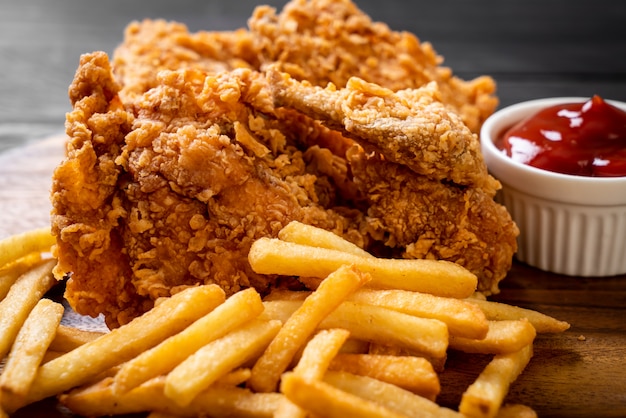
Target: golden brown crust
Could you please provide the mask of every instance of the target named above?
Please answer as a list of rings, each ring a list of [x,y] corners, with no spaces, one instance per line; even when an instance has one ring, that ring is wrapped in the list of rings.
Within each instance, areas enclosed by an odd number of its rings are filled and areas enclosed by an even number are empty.
[[[349,0],[292,0],[278,15],[273,8],[266,6],[258,7],[249,21],[250,30],[255,36],[256,47],[259,49],[263,66],[277,65],[279,70],[287,73],[298,80],[306,80],[314,85],[323,87],[330,83],[343,88],[351,77],[356,77],[395,91],[420,87],[434,81],[439,85],[442,101],[454,109],[473,132],[477,133],[482,122],[494,111],[498,103],[495,94],[495,81],[486,75],[470,81],[465,81],[453,75],[450,68],[442,66],[443,58],[439,56],[429,43],[420,41],[413,33],[392,31],[386,24],[374,21]]]
[[[355,77],[349,79],[345,88],[338,88],[333,85],[323,88],[311,85],[307,82],[299,82],[288,75],[269,68],[268,77],[276,105],[292,108],[304,113],[333,129],[342,131],[366,148],[374,148],[390,161],[405,165],[417,173],[439,181],[446,180],[461,185],[482,187],[492,197],[500,184],[487,173],[487,169],[483,160],[477,135],[472,133],[456,114],[452,112],[441,103],[437,86],[434,82],[420,88],[393,91]]]

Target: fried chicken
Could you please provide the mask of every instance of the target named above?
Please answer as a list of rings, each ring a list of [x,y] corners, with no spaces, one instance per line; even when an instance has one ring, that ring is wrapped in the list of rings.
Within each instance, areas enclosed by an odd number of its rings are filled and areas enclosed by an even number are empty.
[[[115,76],[121,87],[120,96],[124,102],[130,102],[158,84],[157,77],[159,71],[192,68],[213,73],[239,68],[258,68],[260,64],[254,47],[252,34],[244,29],[226,32],[204,31],[190,33],[186,25],[181,23],[147,19],[141,22],[131,22],[125,30],[123,42],[115,49],[112,62]]]
[[[390,161],[406,165],[418,174],[425,175],[436,180],[448,180],[460,185],[484,187],[490,194],[500,186],[488,173],[480,152],[478,137],[472,133],[456,114],[449,112],[441,102],[437,85],[433,83],[418,89],[409,89],[396,92],[362,80],[356,77],[349,79],[346,88],[338,90],[332,85],[325,89],[311,85],[307,82],[300,83],[286,74],[270,69],[268,75],[270,79],[276,105],[290,107],[302,112],[331,128],[342,131],[365,147],[373,147]]]
[[[70,137],[68,158],[55,170],[53,187],[53,232],[58,238],[58,274],[72,273],[66,287],[66,298],[79,313],[91,315],[104,314],[108,325],[115,328],[150,308],[155,300],[197,283],[218,283],[229,295],[243,287],[253,286],[264,292],[274,279],[255,274],[248,265],[247,253],[252,241],[263,236],[274,236],[292,219],[333,231],[364,247],[365,242],[359,231],[360,212],[339,206],[330,177],[316,173],[315,157],[309,165],[300,150],[293,145],[297,138],[281,126],[280,121],[267,118],[261,110],[272,110],[263,75],[246,69],[211,76],[197,70],[163,71],[158,77],[158,86],[150,90],[127,111],[120,106],[117,87],[104,52],[84,56],[70,90],[74,108],[67,120],[67,132]]]
[[[330,230],[378,256],[447,259],[465,266],[479,277],[479,289],[494,294],[511,264],[517,230],[505,209],[492,200],[499,185],[486,171],[475,132],[496,103],[489,77],[468,82],[452,77],[428,44],[421,44],[413,35],[393,32],[387,26],[373,22],[348,1],[294,0],[278,15],[265,6],[257,8],[247,30],[189,33],[185,25],[151,20],[132,23],[112,60],[102,51],[84,55],[69,90],[73,111],[67,115],[68,155],[53,174],[52,229],[57,239],[57,276],[68,276],[65,296],[78,313],[95,316],[103,313],[109,328],[124,324],[152,307],[157,299],[198,284],[218,283],[229,295],[250,285],[263,293],[277,285],[303,285],[292,278],[255,274],[246,257],[252,242],[261,237],[274,237],[286,223],[295,220]]]
[[[361,146],[350,149],[346,154],[354,183],[366,200],[367,233],[377,241],[383,241],[386,247],[398,249],[394,255],[409,258],[432,258],[453,261],[467,268],[479,277],[479,290],[488,293],[497,292],[499,283],[511,266],[512,257],[517,248],[516,240],[518,230],[505,208],[493,200],[500,183],[489,175],[479,149],[479,139],[452,113],[439,102],[436,83],[424,87],[395,92],[353,77],[342,90],[332,85],[324,88],[297,81],[286,74],[269,69],[268,76],[276,105],[297,109],[333,129],[342,131]]]
[[[420,41],[413,33],[393,31],[383,22],[374,22],[350,0],[293,0],[286,5],[280,14],[267,5],[258,7],[249,21],[250,30],[254,36],[256,47],[260,52],[262,70],[271,65],[299,80],[323,87],[330,83],[343,88],[349,79],[354,76],[394,91],[421,87],[433,81],[438,84],[442,101],[452,107],[472,131],[478,133],[481,124],[496,108],[498,101],[494,95],[495,83],[491,77],[485,76],[466,81],[454,76],[450,68],[442,66],[443,58],[437,54],[430,43]]]

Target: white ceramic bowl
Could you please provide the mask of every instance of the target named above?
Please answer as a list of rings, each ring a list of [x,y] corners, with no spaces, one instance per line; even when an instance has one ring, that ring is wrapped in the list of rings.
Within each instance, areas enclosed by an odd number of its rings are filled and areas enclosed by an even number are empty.
[[[490,172],[502,183],[503,188],[499,193],[498,200],[506,206],[520,230],[518,241],[519,248],[516,257],[521,261],[546,271],[573,276],[608,276],[626,273],[626,177],[588,177],[560,174],[532,167],[512,160],[494,145],[494,140],[512,125],[543,108],[561,103],[584,102],[590,98],[564,97],[528,101],[501,109],[488,118],[481,129],[481,145],[483,155]],[[611,104],[626,110],[626,103],[605,100]]]

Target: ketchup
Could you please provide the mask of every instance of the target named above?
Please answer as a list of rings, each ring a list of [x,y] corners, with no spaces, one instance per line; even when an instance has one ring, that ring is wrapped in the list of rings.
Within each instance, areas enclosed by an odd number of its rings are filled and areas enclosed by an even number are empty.
[[[597,95],[583,103],[567,103],[546,108],[515,125],[496,141],[496,146],[516,161],[542,169],[565,174],[585,176],[606,177],[626,176],[626,112],[609,104]]]

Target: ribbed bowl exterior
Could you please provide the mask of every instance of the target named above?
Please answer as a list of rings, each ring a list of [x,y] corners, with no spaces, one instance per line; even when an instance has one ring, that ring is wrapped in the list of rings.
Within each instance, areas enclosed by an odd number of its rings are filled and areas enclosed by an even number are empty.
[[[503,188],[499,193],[498,200],[506,206],[522,232],[518,238],[517,259],[540,269],[566,275],[591,277],[596,276],[612,276],[626,273],[626,205],[610,206],[590,206],[565,204],[534,197],[503,184]]]

